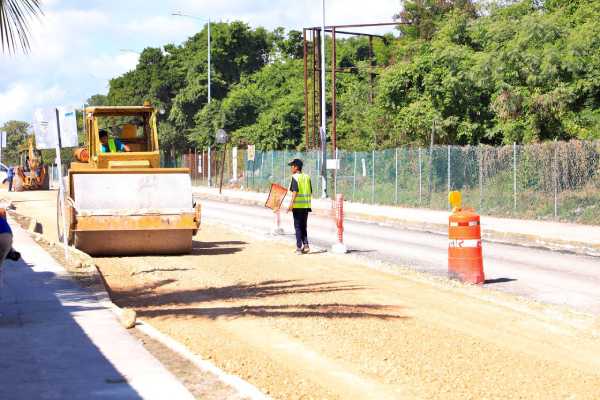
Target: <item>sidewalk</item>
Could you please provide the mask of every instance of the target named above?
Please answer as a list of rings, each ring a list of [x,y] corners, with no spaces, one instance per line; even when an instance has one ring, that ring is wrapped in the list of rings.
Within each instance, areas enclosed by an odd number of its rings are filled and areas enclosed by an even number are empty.
[[[123,329],[114,314],[100,302],[96,296],[82,288],[22,229],[12,222],[15,247],[21,252],[23,259],[18,262],[7,261],[4,266],[4,286],[0,291],[0,399],[184,399],[194,399],[181,383],[144,349],[140,342]]]
[[[481,220],[483,236],[489,240],[495,240],[527,246],[540,246],[560,250],[566,250],[595,255],[600,255],[600,226],[595,226],[556,222],[502,218],[482,216]],[[344,205],[344,212],[347,218],[402,226],[409,229],[424,230],[446,234],[447,230],[449,212],[445,211],[353,203],[346,201]],[[264,206],[267,197],[266,193],[251,192],[236,190],[224,190],[220,196],[217,188],[194,187],[194,197],[207,199],[244,204]],[[314,212],[321,214],[329,213],[331,206],[331,200],[313,199],[312,207]]]

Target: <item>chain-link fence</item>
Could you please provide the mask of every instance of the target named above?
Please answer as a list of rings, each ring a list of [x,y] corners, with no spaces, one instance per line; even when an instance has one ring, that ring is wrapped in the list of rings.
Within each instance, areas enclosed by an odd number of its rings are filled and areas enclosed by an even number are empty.
[[[479,212],[491,215],[536,219],[560,220],[600,225],[600,142],[571,141],[497,147],[485,146],[435,146],[428,148],[405,147],[387,150],[366,152],[339,151],[340,170],[327,170],[328,194],[343,193],[347,200],[356,202],[440,209],[448,209],[447,196],[449,189],[462,191],[465,206],[475,207]],[[194,185],[208,185],[210,175],[212,185],[217,186],[220,181],[221,165],[224,165],[224,186],[267,192],[271,182],[289,186],[290,172],[287,163],[290,159],[301,158],[305,164],[304,171],[312,176],[314,193],[318,196],[322,191],[320,154],[316,152],[270,151],[266,152],[256,151],[253,160],[248,160],[246,150],[229,148],[226,152],[193,150],[183,156],[181,165],[191,168]]]

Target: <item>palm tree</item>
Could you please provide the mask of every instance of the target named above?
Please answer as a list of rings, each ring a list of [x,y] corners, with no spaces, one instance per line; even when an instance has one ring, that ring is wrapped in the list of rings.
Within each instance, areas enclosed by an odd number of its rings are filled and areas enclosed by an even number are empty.
[[[41,5],[41,0],[0,0],[0,44],[2,52],[6,52],[13,53],[19,48],[26,52],[30,49],[29,39],[29,23],[31,18],[42,14]]]

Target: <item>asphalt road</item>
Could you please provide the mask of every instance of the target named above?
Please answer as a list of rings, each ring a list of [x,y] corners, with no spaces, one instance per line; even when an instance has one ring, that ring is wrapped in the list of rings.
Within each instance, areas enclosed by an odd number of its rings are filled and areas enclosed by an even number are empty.
[[[486,285],[491,288],[512,293],[545,303],[567,305],[579,311],[600,315],[600,258],[483,241],[483,248]],[[447,270],[447,236],[373,223],[345,220],[344,242],[350,251],[366,258],[404,266],[437,275],[445,275]],[[202,213],[204,221],[223,224],[254,232],[267,234],[274,229],[274,217],[272,211],[261,207],[202,200]],[[328,248],[336,239],[336,231],[331,219],[311,214],[309,221],[309,240],[317,246]],[[281,224],[290,243],[294,242],[292,216],[283,213]]]

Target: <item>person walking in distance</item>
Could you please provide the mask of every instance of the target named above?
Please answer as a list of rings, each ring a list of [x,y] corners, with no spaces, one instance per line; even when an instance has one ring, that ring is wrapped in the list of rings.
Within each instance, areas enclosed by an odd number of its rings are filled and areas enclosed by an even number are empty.
[[[311,204],[312,188],[310,176],[302,172],[303,164],[302,160],[298,159],[294,159],[288,164],[291,168],[292,177],[289,189],[292,193],[292,196],[288,211],[292,211],[293,215],[296,240],[296,254],[304,254],[310,252],[307,231],[307,227],[308,213],[311,212]]]
[[[8,187],[8,191],[11,192],[13,188],[13,181],[16,167],[8,167],[7,174]]]

